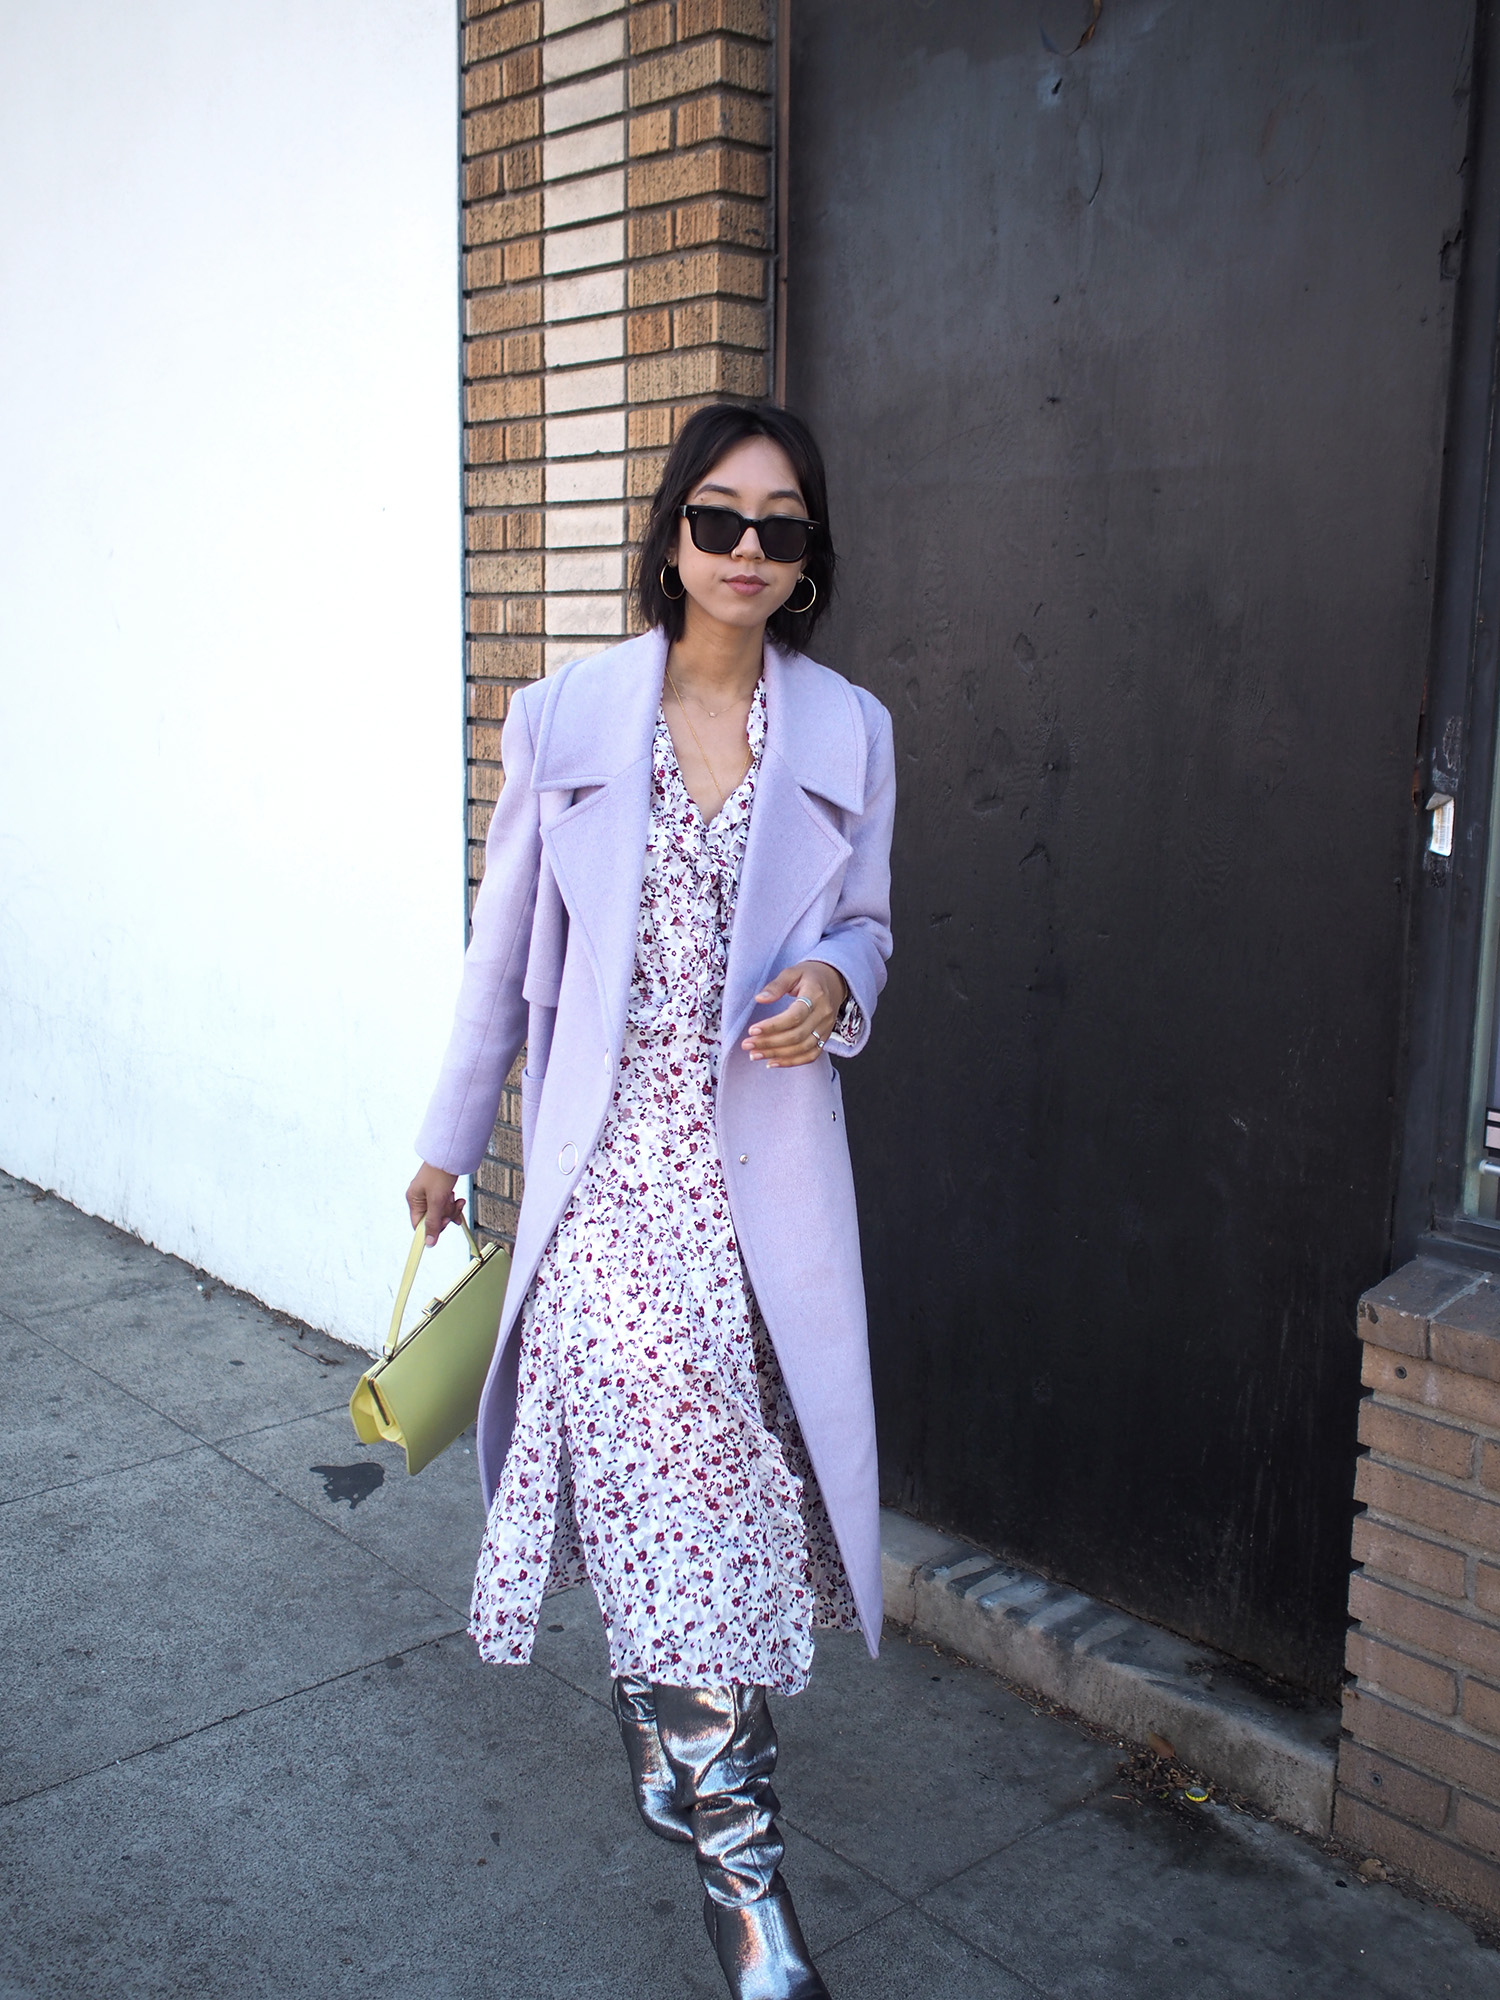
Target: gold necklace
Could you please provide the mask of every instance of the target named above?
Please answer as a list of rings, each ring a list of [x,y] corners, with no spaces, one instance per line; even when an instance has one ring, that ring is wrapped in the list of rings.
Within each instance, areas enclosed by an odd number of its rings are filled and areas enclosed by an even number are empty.
[[[679,688],[668,665],[666,675],[693,740],[712,782],[719,792],[719,807],[721,808],[733,788],[725,789],[721,784],[692,722]],[[754,758],[746,743],[746,763],[735,783],[740,783]],[[709,712],[715,715],[723,711]]]
[[[695,694],[695,699],[710,719],[715,719],[724,712],[724,708],[717,710],[708,708],[707,704]],[[674,693],[682,706],[685,708],[685,702],[673,678],[672,683]]]

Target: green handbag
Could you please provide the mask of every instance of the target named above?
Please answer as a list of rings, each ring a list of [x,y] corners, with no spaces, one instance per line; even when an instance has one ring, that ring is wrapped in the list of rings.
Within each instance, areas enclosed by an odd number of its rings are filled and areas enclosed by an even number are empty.
[[[382,1358],[361,1375],[349,1403],[355,1433],[364,1444],[384,1439],[404,1446],[408,1472],[414,1475],[443,1451],[475,1420],[480,1396],[493,1355],[510,1269],[510,1254],[492,1242],[481,1249],[466,1223],[461,1224],[473,1255],[467,1269],[445,1294],[432,1300],[411,1333],[398,1344],[400,1325],[425,1245],[426,1219],[418,1224],[402,1278]]]

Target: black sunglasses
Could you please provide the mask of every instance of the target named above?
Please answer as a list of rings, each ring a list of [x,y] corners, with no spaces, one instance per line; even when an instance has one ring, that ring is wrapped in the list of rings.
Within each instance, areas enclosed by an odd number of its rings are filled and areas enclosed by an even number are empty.
[[[687,520],[693,544],[700,552],[727,556],[738,546],[747,528],[754,528],[764,557],[776,563],[793,563],[802,560],[819,523],[797,517],[773,515],[756,520],[724,507],[702,505],[682,505],[677,512]]]

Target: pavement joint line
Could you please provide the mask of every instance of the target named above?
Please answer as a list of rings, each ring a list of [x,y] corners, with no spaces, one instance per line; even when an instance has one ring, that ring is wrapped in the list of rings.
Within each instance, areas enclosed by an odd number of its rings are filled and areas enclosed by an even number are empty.
[[[70,1487],[155,1463],[165,1463],[184,1455],[196,1445],[205,1448],[262,1485],[270,1493],[302,1511],[311,1520],[341,1537],[414,1587],[421,1590],[447,1613],[467,1616],[467,1607],[456,1605],[432,1589],[429,1583],[410,1575],[344,1530],[337,1521],[330,1521],[232,1455],[221,1446],[302,1420],[298,1417],[243,1432],[233,1433],[219,1440],[206,1437],[128,1388],[93,1364],[74,1355],[46,1333],[26,1327],[59,1352],[181,1432],[191,1443],[177,1453],[163,1453],[137,1462],[130,1467],[112,1468],[110,1473],[100,1472],[64,1484]],[[343,1405],[335,1403],[326,1410],[303,1412],[302,1417],[331,1414]]]
[[[876,1928],[898,1912],[912,1907],[907,1899],[898,1896],[896,1907],[879,1915],[854,1924],[852,1928],[833,1937],[820,1947],[820,1954],[833,1951]],[[778,1820],[778,1824],[785,1818],[783,1814]]]
[[[49,1345],[56,1353],[76,1366],[86,1371],[188,1436],[204,1443],[197,1432],[177,1418],[160,1409],[128,1384],[108,1373],[95,1362],[77,1354],[46,1331],[22,1321],[12,1321],[17,1327]]]
[[[868,1880],[898,1898],[904,1906],[917,1908],[917,1897],[888,1880],[871,1866],[856,1859],[832,1841],[821,1838],[800,1824],[794,1815],[783,1809],[777,1815],[779,1821],[797,1832],[799,1836],[845,1865],[866,1876]],[[1004,1852],[1040,1828],[1034,1827],[993,1849],[987,1849],[964,1862],[952,1875],[941,1877],[916,1894],[924,1895]]]
[[[200,1441],[191,1438],[177,1451],[157,1453],[143,1459],[82,1474],[78,1478],[59,1482],[53,1485],[0,1498],[0,1510],[55,1493],[65,1492],[103,1478],[113,1478],[150,1465],[170,1463],[201,1448]]]
[[[533,1660],[528,1663],[574,1693],[580,1694],[605,1711],[612,1713],[612,1704],[608,1699],[589,1688],[581,1686],[557,1668]]]
[[[467,1630],[468,1607],[455,1605],[433,1589],[430,1583],[411,1575],[386,1557],[354,1537],[337,1521],[326,1518],[295,1496],[284,1491],[263,1474],[239,1460],[210,1440],[203,1440],[204,1445],[228,1464],[263,1486],[272,1495],[303,1512],[308,1519],[342,1539],[421,1592],[448,1614],[464,1616]]]
[[[24,1328],[54,1348],[56,1352],[130,1398],[195,1441],[215,1448],[290,1427],[308,1419],[336,1414],[347,1407],[347,1398],[330,1405],[301,1412],[294,1416],[212,1438],[207,1438],[95,1364],[76,1355],[42,1331]],[[158,1456],[164,1459],[178,1454],[163,1453]]]
[[[252,1717],[380,1666],[393,1657],[405,1658],[445,1640],[464,1635],[464,1627],[436,1633],[394,1651],[363,1660],[347,1668],[226,1713],[102,1763],[63,1776],[19,1794],[0,1800],[0,1813],[120,1767],[128,1766],[143,1757],[168,1751],[181,1744],[248,1717]]]
[[[412,1576],[374,1548],[367,1542],[362,1542],[344,1530],[336,1520],[328,1520],[298,1499],[295,1494],[289,1494],[274,1484],[253,1466],[248,1466],[228,1452],[221,1450],[212,1438],[204,1438],[171,1416],[166,1416],[163,1421],[173,1425],[193,1442],[185,1444],[179,1452],[158,1452],[155,1458],[139,1458],[133,1466],[112,1466],[108,1472],[91,1472],[79,1480],[69,1480],[63,1488],[49,1488],[58,1493],[76,1486],[87,1486],[92,1482],[106,1478],[116,1478],[120,1472],[138,1472],[142,1466],[160,1466],[171,1463],[174,1458],[185,1458],[193,1450],[204,1450],[223,1460],[226,1466],[234,1466],[235,1472],[244,1472],[244,1476],[264,1487],[269,1494],[302,1512],[310,1520],[345,1542],[349,1542],[363,1554],[387,1570],[394,1576],[400,1576],[400,1580],[421,1592],[442,1610],[453,1616],[466,1616],[466,1608],[452,1602],[440,1594],[419,1576]],[[135,1400],[156,1416],[165,1416],[163,1412],[136,1395]],[[16,1499],[0,1501],[0,1506],[14,1506],[17,1500],[34,1497],[27,1494],[16,1494]],[[93,1374],[100,1374],[101,1382],[109,1382],[112,1387],[116,1386],[110,1377],[95,1369]],[[254,1436],[254,1432],[242,1432],[242,1436]],[[273,1424],[267,1428],[276,1428]]]
[[[1056,1989],[1043,1986],[1027,1974],[959,1929],[951,1921],[914,1901],[908,1906],[928,1922],[954,1939],[965,1949],[997,1966],[1030,1990],[1048,2000],[1057,2000]]]
[[[132,1466],[115,1468],[86,1475],[56,1490],[64,1490],[154,1464],[167,1463],[186,1455],[195,1448],[205,1449],[259,1484],[274,1497],[296,1508],[317,1525],[343,1539],[406,1583],[419,1590],[446,1613],[467,1617],[467,1607],[455,1604],[432,1588],[430,1583],[411,1575],[344,1529],[338,1522],[327,1519],[293,1495],[280,1488],[253,1467],[247,1465],[222,1448],[220,1442],[203,1436],[182,1422],[157,1409],[155,1405],[125,1389],[132,1399],[179,1430],[190,1442],[177,1452],[160,1454],[137,1462]],[[85,1362],[78,1363],[112,1387],[122,1387],[109,1376]],[[236,1434],[222,1442],[231,1443],[237,1438],[259,1434],[254,1431]],[[11,1500],[0,1502],[0,1506],[8,1506],[30,1496],[16,1496]],[[271,1425],[265,1429],[275,1429],[283,1426]],[[308,1416],[328,1412],[308,1412]]]
[[[126,1301],[157,1291],[167,1290],[160,1279],[144,1279],[137,1281],[124,1281],[110,1286],[96,1295],[82,1295],[71,1297],[65,1302],[54,1306],[33,1306],[26,1309],[29,1313],[48,1316],[66,1315],[79,1309]],[[40,1332],[28,1319],[16,1321],[30,1330]]]
[[[31,1326],[25,1322],[12,1319],[12,1325],[50,1346],[54,1352],[128,1398],[142,1409],[147,1410],[195,1442],[206,1442],[189,1426],[159,1408],[128,1385],[107,1373],[93,1362],[75,1354],[45,1331]],[[164,1460],[179,1455],[175,1453],[163,1453],[155,1455]],[[149,1458],[135,1463],[142,1464],[153,1462]]]
[[[777,1817],[799,1836],[897,1898],[902,1906],[926,1916],[930,1913],[922,1909],[919,1898],[929,1895],[977,1867],[1002,1855],[1060,1824],[1077,1811],[1094,1803],[1105,1795],[1105,1785],[1101,1784],[1045,1814],[1034,1823],[993,1847],[972,1856],[950,1874],[938,1877],[915,1895],[910,1894],[866,1864],[846,1853],[836,1843],[819,1837],[800,1824],[794,1814],[782,1810]],[[993,1954],[983,1953],[1010,1973],[1015,1970]],[[848,1935],[855,1935],[870,1925],[863,1925]],[[878,1924],[884,1918],[870,1920]]]
[[[1037,1993],[1046,1991],[996,1954],[982,1946],[922,1906],[917,1897],[905,1892],[866,1864],[845,1853],[837,1844],[823,1839],[799,1825],[795,1817],[782,1809],[778,1814],[778,1821],[797,1833],[800,1838],[895,1898],[897,1907],[870,1918],[819,1947],[819,1956],[832,1952],[886,1922],[900,1911],[907,1911],[944,1930],[977,1955],[993,1963]],[[943,1877],[918,1893],[925,1897],[947,1882],[1003,1852],[1042,1829],[1040,1824],[999,1847],[972,1858],[952,1877]]]
[[[793,1813],[783,1809],[778,1812],[778,1820],[811,1846],[832,1857],[883,1891],[895,1897],[900,1908],[916,1911],[924,1916],[914,1898],[865,1863],[846,1853],[836,1844],[810,1831]],[[607,1712],[611,1711],[610,1701],[590,1688],[581,1686],[555,1667],[533,1661],[533,1665],[571,1691],[582,1695]],[[889,1911],[856,1927],[823,1949],[832,1949],[884,1921],[894,1911]],[[1016,1843],[1011,1841],[1000,1848],[989,1850],[967,1863],[966,1867],[974,1866]],[[1016,1838],[1023,1839],[1040,1828],[1032,1828]],[[999,1959],[993,1959],[996,1964],[1004,1964]],[[993,1954],[981,1953],[988,1958]]]
[[[913,1899],[866,1864],[845,1853],[834,1843],[819,1837],[800,1825],[792,1814],[781,1808],[776,1815],[779,1822],[798,1834],[799,1838],[863,1877],[878,1888],[895,1897],[902,1908],[916,1908]],[[837,1941],[841,1943],[885,1920],[892,1912],[859,1924]]]
[[[903,1898],[912,1908],[921,1908],[921,1899],[956,1881],[973,1870],[1008,1853],[1036,1837],[1060,1825],[1079,1810],[1095,1802],[1103,1793],[1102,1787],[1048,1813],[1032,1824],[996,1845],[972,1856],[948,1874],[937,1877],[915,1895]]]
[[[826,1959],[847,1945],[869,1933],[874,1932],[896,1915],[906,1913],[945,1929],[911,1900],[894,1892],[899,1896],[896,1907],[856,1925],[850,1930],[819,1944],[816,1954],[820,1960]],[[1011,1968],[982,1947],[965,1938],[962,1942],[977,1955],[1009,1972]]]
[[[141,1757],[165,1752],[184,1742],[371,1670],[393,1657],[406,1658],[448,1638],[468,1636],[466,1624],[371,1659],[194,1726],[175,1735],[163,1737],[128,1754],[68,1775],[0,1801],[0,1812],[137,1761]],[[911,1897],[835,1845],[812,1834],[784,1812],[779,1817],[809,1845],[829,1855],[896,1899],[897,1907],[928,1917]],[[611,1703],[589,1689],[581,1687],[553,1668],[533,1662],[549,1677],[608,1712]],[[888,1910],[836,1938],[823,1949],[832,1950],[886,1921],[896,1911]],[[972,1946],[982,1956],[1004,1965],[980,1947]]]
[[[830,1856],[883,1891],[895,1897],[899,1906],[926,1916],[916,1898],[835,1843],[812,1832],[794,1813],[783,1809],[778,1812],[778,1820],[811,1846]],[[997,1846],[972,1857],[950,1876],[941,1877],[919,1893],[924,1895],[1056,1823],[1076,1808],[1072,1803]],[[580,1685],[555,1667],[534,1661],[530,1663],[574,1693],[580,1694],[608,1713],[612,1704],[602,1695]],[[884,1921],[892,1912],[856,1927],[835,1942],[841,1943]],[[1007,1971],[1012,1971],[1003,1961],[975,1946],[977,1950]],[[1102,1787],[1076,1802],[1083,1805],[1103,1791]]]
[[[197,1441],[214,1446],[228,1444],[290,1426],[314,1417],[332,1415],[347,1407],[348,1398],[341,1398],[332,1404],[260,1425],[225,1434],[214,1440],[204,1438],[178,1418],[172,1416],[91,1361],[76,1354],[45,1330],[18,1319],[0,1309],[0,1318],[10,1319],[14,1326],[45,1342],[66,1359],[83,1368]],[[177,1454],[159,1454],[163,1459]]]
[[[312,1417],[330,1415],[348,1407],[346,1397],[330,1405],[224,1435],[216,1440],[207,1439],[111,1374],[94,1362],[76,1354],[44,1329],[32,1327],[26,1322],[12,1319],[12,1325],[53,1347],[54,1351],[77,1366],[86,1370],[189,1436],[205,1443],[229,1443],[288,1426]]]
[[[317,1417],[333,1415],[347,1409],[347,1399],[343,1399],[324,1408],[302,1412],[298,1415],[223,1435],[215,1441],[218,1446],[232,1445],[246,1439],[265,1435],[275,1430],[291,1428],[295,1424]]]
[[[93,1373],[114,1386],[123,1386],[114,1383],[113,1378],[107,1376],[93,1363],[77,1355],[69,1348],[65,1346],[51,1333],[11,1314],[0,1311],[0,1316],[8,1319],[14,1328],[46,1343],[58,1354]],[[126,1393],[131,1394],[136,1401],[144,1400],[127,1388]]]

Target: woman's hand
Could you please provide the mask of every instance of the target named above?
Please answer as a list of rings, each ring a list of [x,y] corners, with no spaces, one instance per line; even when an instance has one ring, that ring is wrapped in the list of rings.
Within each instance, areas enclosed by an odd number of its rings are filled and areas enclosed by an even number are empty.
[[[412,1229],[425,1217],[427,1221],[426,1243],[429,1248],[435,1244],[442,1230],[449,1221],[460,1222],[465,1218],[463,1200],[454,1193],[458,1176],[424,1162],[405,1192]]]
[[[768,1067],[797,1066],[815,1061],[820,1055],[848,995],[847,983],[834,967],[812,959],[786,968],[755,997],[758,1005],[792,994],[792,1004],[781,1012],[752,1026],[742,1044],[752,1062],[764,1060]]]

